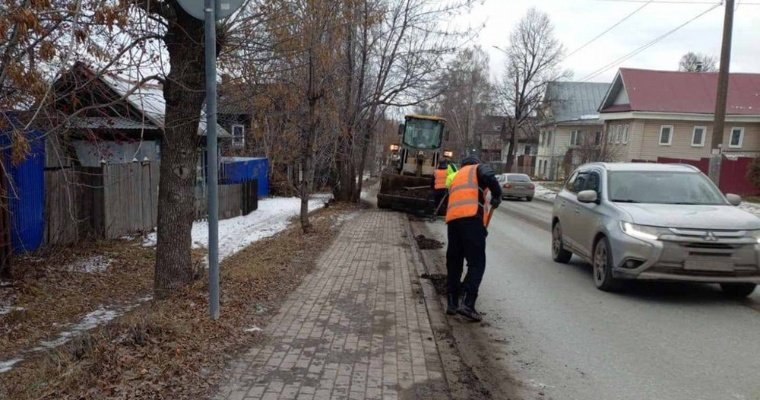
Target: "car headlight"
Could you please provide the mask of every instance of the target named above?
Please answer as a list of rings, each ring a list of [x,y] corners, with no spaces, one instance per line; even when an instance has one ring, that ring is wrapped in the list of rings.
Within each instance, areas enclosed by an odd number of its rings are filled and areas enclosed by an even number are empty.
[[[756,230],[748,232],[754,237],[754,239],[758,242],[756,243],[760,244],[760,230]]]
[[[630,236],[641,240],[648,241],[653,241],[658,240],[660,232],[658,228],[653,227],[634,224],[627,222],[622,222],[621,227],[622,231]]]

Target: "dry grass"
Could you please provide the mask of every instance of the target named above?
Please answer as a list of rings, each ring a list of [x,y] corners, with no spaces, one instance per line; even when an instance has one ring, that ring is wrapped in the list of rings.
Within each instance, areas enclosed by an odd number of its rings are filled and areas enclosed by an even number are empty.
[[[258,242],[225,261],[222,266],[222,317],[214,323],[208,319],[207,284],[202,280],[167,300],[147,303],[107,325],[96,329],[61,348],[53,354],[42,355],[26,361],[4,375],[0,383],[0,398],[33,399],[196,399],[208,397],[221,378],[225,363],[240,351],[265,339],[261,334],[245,333],[243,329],[254,326],[263,327],[284,299],[313,267],[318,255],[329,246],[335,232],[334,219],[351,207],[335,205],[315,213],[313,232],[306,236],[295,226],[273,237]]]
[[[19,259],[14,265],[14,287],[3,290],[15,290],[16,301],[14,305],[24,309],[0,317],[0,360],[8,358],[22,349],[35,345],[42,339],[59,330],[61,325],[76,322],[79,317],[101,305],[127,303],[150,292],[153,278],[154,250],[142,247],[139,241],[113,241],[111,242],[85,243],[75,247],[59,248]],[[66,269],[75,260],[86,258],[94,255],[102,255],[113,260],[107,271],[102,273],[73,272]]]

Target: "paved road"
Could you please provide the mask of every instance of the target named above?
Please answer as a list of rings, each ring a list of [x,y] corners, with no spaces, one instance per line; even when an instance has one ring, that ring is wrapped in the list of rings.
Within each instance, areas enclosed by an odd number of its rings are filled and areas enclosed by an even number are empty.
[[[750,300],[739,302],[723,299],[718,288],[708,285],[637,283],[621,294],[610,294],[594,289],[589,266],[574,258],[570,265],[554,264],[550,258],[549,203],[505,202],[493,219],[488,240],[488,266],[479,301],[479,309],[487,314],[485,326],[473,326],[472,333],[491,346],[491,357],[517,381],[521,398],[586,399],[701,399],[710,400],[725,399],[760,400],[760,293],[755,293]],[[427,227],[442,237],[445,227],[440,221]]]

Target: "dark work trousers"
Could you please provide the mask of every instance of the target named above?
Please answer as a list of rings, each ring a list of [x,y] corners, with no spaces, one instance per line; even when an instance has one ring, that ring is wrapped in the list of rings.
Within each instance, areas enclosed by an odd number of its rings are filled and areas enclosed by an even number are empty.
[[[479,287],[485,271],[486,259],[486,229],[483,224],[482,217],[472,217],[453,220],[448,225],[447,272],[447,285],[448,293],[459,295],[466,293],[477,296]],[[467,262],[468,271],[463,282],[460,284],[465,258]]]

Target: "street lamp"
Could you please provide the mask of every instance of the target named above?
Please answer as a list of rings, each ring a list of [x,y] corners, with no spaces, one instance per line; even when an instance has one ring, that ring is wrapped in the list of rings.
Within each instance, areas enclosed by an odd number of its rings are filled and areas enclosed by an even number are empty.
[[[492,47],[497,50],[505,54],[506,55],[508,55],[508,51],[501,48],[499,46],[493,45]]]

